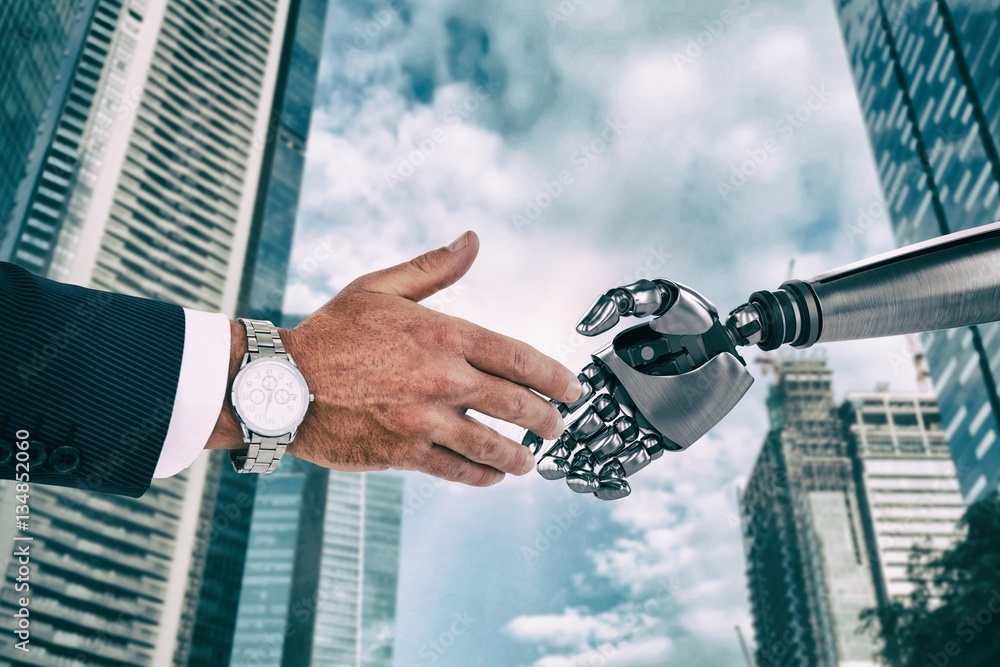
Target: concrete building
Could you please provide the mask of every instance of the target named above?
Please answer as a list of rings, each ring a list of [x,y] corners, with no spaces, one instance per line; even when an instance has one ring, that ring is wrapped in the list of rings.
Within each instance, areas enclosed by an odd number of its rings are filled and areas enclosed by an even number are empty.
[[[98,0],[75,3],[53,3],[52,25],[42,25],[25,47],[40,58],[31,68],[4,60],[7,119],[14,104],[28,104],[15,127],[33,125],[31,153],[9,158],[22,165],[17,186],[0,188],[4,233],[0,257],[64,281],[231,314],[245,304],[274,302],[282,288],[290,243],[315,69],[295,70],[319,49],[303,54],[302,44],[316,45],[326,3],[289,0]],[[10,633],[0,636],[0,664],[46,666],[80,663],[105,666],[185,664],[199,604],[202,578],[213,541],[207,539],[220,483],[207,475],[208,461],[204,456],[183,474],[154,483],[144,497],[137,500],[38,486],[32,490],[32,533],[35,538],[32,652],[28,658],[13,649]],[[0,28],[27,26],[39,3],[13,0],[0,9]],[[8,581],[0,598],[0,614],[12,608],[8,553],[0,561]],[[0,538],[13,529],[0,519]],[[44,106],[37,103],[47,85],[49,94]],[[45,431],[32,430],[44,443]]]
[[[875,602],[854,474],[834,402],[831,372],[817,351],[807,355],[781,355],[773,365],[776,376],[768,398],[770,429],[740,500],[749,593],[754,622],[757,667],[875,667],[871,637],[857,633],[859,612]]]
[[[920,545],[938,553],[953,546],[958,535],[956,528],[965,508],[934,395],[880,393],[850,393],[841,411],[845,423],[850,455],[853,459],[866,544],[878,557],[871,559],[872,577],[880,604],[909,594],[913,588],[907,574],[907,567],[913,547]]]
[[[1000,76],[1000,10],[995,3],[951,0],[883,2],[879,0],[837,0],[844,41],[885,198],[858,212],[858,223],[852,232],[859,234],[887,212],[899,246],[1000,220]],[[972,502],[1000,485],[1000,445],[996,444],[1000,419],[997,379],[1000,368],[1000,323],[925,334],[921,336],[965,501]]]
[[[876,667],[872,637],[860,632],[860,614],[903,597],[913,590],[906,568],[916,545],[938,553],[953,546],[960,535],[957,525],[965,508],[936,402],[931,394],[851,393],[841,407],[835,410],[829,368],[816,355],[783,355],[773,365],[777,377],[768,398],[771,428],[740,501],[747,558],[748,583],[757,639],[757,666]]]

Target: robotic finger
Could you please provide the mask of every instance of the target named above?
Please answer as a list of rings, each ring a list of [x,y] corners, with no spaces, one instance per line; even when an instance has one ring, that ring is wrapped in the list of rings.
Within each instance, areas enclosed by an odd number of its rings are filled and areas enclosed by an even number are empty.
[[[555,404],[568,423],[564,434],[548,443],[532,432],[525,433],[522,441],[538,457],[537,471],[549,480],[565,479],[571,490],[611,501],[629,496],[631,477],[667,452],[682,452],[716,425],[746,393],[753,380],[736,348],[753,345],[768,351],[786,344],[801,348],[824,342],[904,334],[1000,321],[1000,222],[943,236],[816,276],[808,280],[789,280],[774,291],[757,291],[722,322],[714,305],[695,290],[667,279],[642,280],[612,289],[597,298],[580,320],[576,331],[590,337],[612,330],[626,317],[650,317],[644,323],[625,329],[595,354],[579,376],[584,390],[576,402]]]

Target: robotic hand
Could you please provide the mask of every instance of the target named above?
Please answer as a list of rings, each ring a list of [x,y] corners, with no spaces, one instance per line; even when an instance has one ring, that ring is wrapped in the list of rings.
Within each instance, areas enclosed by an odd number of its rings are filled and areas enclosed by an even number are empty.
[[[733,336],[720,321],[716,307],[693,289],[667,279],[643,280],[611,290],[598,298],[578,323],[577,332],[592,337],[614,328],[624,316],[653,316],[652,320],[619,333],[613,341],[593,355],[593,361],[578,375],[584,389],[579,399],[571,404],[555,403],[567,422],[567,429],[555,443],[547,443],[535,434],[527,431],[522,442],[540,457],[536,470],[547,479],[566,478],[570,489],[606,500],[620,499],[630,494],[628,478],[665,453],[684,450],[708,431],[741,399],[753,381],[736,349]]]
[[[584,390],[575,403],[555,403],[568,425],[559,439],[547,442],[529,430],[521,442],[536,454],[538,474],[549,480],[565,478],[572,491],[592,494],[606,501],[630,495],[629,478],[665,453],[682,451],[703,436],[737,404],[754,381],[736,347],[754,345],[769,351],[786,344],[802,348],[821,342],[878,337],[966,326],[1000,320],[1000,222],[933,239],[802,281],[788,281],[775,291],[757,291],[722,322],[714,305],[693,289],[665,279],[642,280],[607,292],[596,300],[577,325],[577,332],[590,337],[609,331],[627,316],[652,318],[617,334],[611,343],[597,351],[579,376]]]

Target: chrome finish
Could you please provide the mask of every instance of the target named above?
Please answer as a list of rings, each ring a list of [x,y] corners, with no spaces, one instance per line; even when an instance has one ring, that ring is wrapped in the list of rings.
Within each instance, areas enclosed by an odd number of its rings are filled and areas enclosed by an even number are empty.
[[[598,476],[592,472],[580,469],[575,469],[567,474],[566,479],[567,485],[574,491],[580,493],[593,493],[598,490],[599,484]]]
[[[620,331],[613,341],[592,355],[593,361],[580,376],[585,394],[570,406],[557,403],[563,416],[584,408],[568,429],[579,441],[570,447],[565,439],[539,462],[539,472],[551,479],[565,476],[573,491],[594,493],[599,499],[612,500],[628,496],[632,490],[626,480],[666,452],[687,449],[730,412],[753,382],[736,348],[753,345],[769,350],[788,344],[802,348],[821,342],[869,338],[965,326],[1000,320],[1000,222],[923,242],[802,281],[788,280],[776,290],[755,292],[722,323],[714,305],[693,289],[664,279],[644,280],[613,289],[598,298],[576,326],[581,335],[595,335],[612,329],[624,316],[654,316],[649,322]],[[524,442],[537,453],[545,447],[529,433]]]
[[[572,490],[610,500],[626,497],[632,491],[625,479],[665,453],[686,448],[716,424],[746,392],[752,381],[714,305],[690,287],[662,279],[644,280],[610,290],[598,298],[577,325],[578,332],[591,336],[611,330],[625,316],[654,316],[650,322],[621,331],[614,340],[592,356],[593,362],[578,376],[584,387],[583,395],[570,405],[555,403],[563,416],[574,415],[562,437],[540,459],[536,469],[547,479],[565,478]],[[536,454],[546,449],[539,437],[529,432],[521,441]],[[569,436],[577,443],[573,448],[566,445]]]
[[[644,374],[629,366],[615,354],[613,343],[595,353],[595,357],[604,362],[631,397],[636,407],[659,433],[682,449],[687,448],[712,428],[736,405],[752,384],[753,379],[742,363],[733,354],[723,353],[710,359],[705,365],[683,374],[674,376],[653,376]]]
[[[578,323],[576,328],[579,333],[589,336],[594,336],[614,328],[623,316],[643,317],[653,315],[658,315],[671,308],[676,297],[676,284],[663,280],[648,280],[642,279],[631,284],[613,289],[598,297]]]
[[[960,327],[1000,320],[1000,222],[940,237],[823,274],[806,281],[815,295],[819,313],[820,331],[817,342],[825,342],[869,338]]]
[[[565,459],[550,457],[544,457],[536,466],[537,471],[544,479],[553,480],[564,478],[570,470],[569,464]]]
[[[605,423],[595,411],[592,406],[588,406],[578,417],[567,426],[567,432],[575,439],[579,441],[587,440],[595,435],[605,427]]]
[[[742,346],[756,345],[761,341],[762,333],[761,313],[756,305],[747,303],[739,306],[731,312],[727,324],[727,329],[730,333],[735,345]]]
[[[694,335],[706,333],[718,320],[718,312],[715,306],[702,295],[690,288],[679,283],[673,283],[677,290],[677,298],[675,303],[661,316],[650,322],[650,328],[663,334],[684,335]]]
[[[229,450],[231,462],[237,473],[271,473],[276,469],[288,445],[294,440],[302,419],[295,423],[287,433],[275,435],[264,435],[251,430],[239,412],[236,394],[237,381],[234,380],[233,394],[231,398],[235,416],[241,428],[246,448]],[[301,377],[293,358],[286,351],[276,328],[271,322],[264,320],[251,320],[241,318],[239,320],[246,330],[248,351],[241,363],[241,373],[251,362],[266,358],[287,362],[291,369]],[[308,398],[307,405],[315,399],[307,390]]]
[[[617,458],[624,470],[625,477],[629,477],[648,465],[651,461],[649,454],[640,443],[635,443],[619,455]]]
[[[594,494],[597,498],[608,501],[621,499],[630,495],[631,490],[628,482],[623,479],[611,479],[609,480],[601,480],[599,487]]]

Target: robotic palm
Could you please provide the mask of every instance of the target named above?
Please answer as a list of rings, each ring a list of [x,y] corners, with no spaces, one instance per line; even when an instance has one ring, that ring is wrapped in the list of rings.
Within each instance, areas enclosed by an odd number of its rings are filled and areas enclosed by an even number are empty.
[[[623,317],[651,317],[646,322],[619,332],[613,341],[592,355],[592,361],[579,376],[585,390],[575,403],[555,403],[567,421],[566,431],[555,441],[547,441],[528,431],[522,441],[538,457],[537,470],[546,479],[564,479],[572,490],[612,501],[630,494],[629,478],[665,453],[685,450],[715,425],[738,403],[754,381],[737,349],[753,345],[768,351],[787,344],[804,349],[816,343],[879,337],[967,326],[1000,320],[1000,222],[916,244],[808,279],[787,281],[775,291],[757,291],[722,322],[714,305],[693,289],[665,279],[642,280],[613,289],[598,298],[577,324],[577,332],[591,337],[613,329]]]

